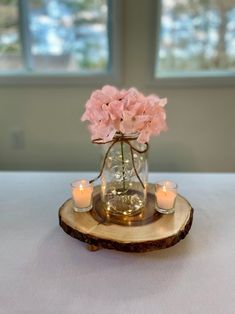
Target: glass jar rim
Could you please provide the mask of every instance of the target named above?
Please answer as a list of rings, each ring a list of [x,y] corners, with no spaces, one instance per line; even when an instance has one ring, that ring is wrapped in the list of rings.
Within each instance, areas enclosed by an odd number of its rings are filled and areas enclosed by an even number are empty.
[[[114,136],[115,137],[116,136],[117,137],[121,136],[129,138],[131,138],[135,139],[136,138],[137,139],[139,135],[139,133],[138,132],[132,133],[127,133],[127,134],[119,132],[116,132]]]

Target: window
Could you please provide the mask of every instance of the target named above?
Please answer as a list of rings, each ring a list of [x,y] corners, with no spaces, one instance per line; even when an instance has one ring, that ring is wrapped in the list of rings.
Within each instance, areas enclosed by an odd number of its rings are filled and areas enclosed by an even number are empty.
[[[165,0],[161,2],[160,32],[158,39],[158,50],[156,58],[155,76],[159,78],[176,77],[181,77],[224,76],[231,76],[235,74],[235,0]]]
[[[7,1],[2,0],[0,3],[0,71],[6,71],[11,69],[18,70],[22,68],[22,53],[20,40],[19,29],[19,20],[18,9],[16,0]]]
[[[112,29],[110,21],[111,15],[111,1],[101,0],[0,0],[0,75],[8,74],[32,74],[36,75],[67,74],[87,75],[91,74],[108,73],[110,69],[112,57],[111,52],[111,33]]]

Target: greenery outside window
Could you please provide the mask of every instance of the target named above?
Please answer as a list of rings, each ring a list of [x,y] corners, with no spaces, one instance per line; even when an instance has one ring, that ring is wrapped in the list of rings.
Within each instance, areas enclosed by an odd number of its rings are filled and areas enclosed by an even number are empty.
[[[159,16],[158,20],[157,43],[157,51],[155,57],[155,77],[159,79],[181,78],[185,77],[198,78],[202,77],[206,78],[227,77],[231,77],[235,75],[235,0],[180,0],[178,1],[170,0],[159,1],[157,11]]]
[[[62,76],[79,76],[83,77],[109,75],[113,74],[115,59],[113,52],[113,47],[115,36],[113,29],[113,5],[115,1],[107,0],[1,0],[0,5],[0,77],[22,76],[47,77],[53,76],[57,77]]]

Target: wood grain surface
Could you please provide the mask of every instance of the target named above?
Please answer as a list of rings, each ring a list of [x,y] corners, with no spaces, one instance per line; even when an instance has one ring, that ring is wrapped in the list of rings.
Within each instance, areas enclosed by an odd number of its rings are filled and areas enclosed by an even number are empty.
[[[143,221],[141,224],[141,214],[136,217],[127,217],[122,221],[116,217],[108,217],[104,220],[104,213],[100,214],[100,210],[104,212],[101,205],[99,197],[100,186],[96,187],[94,193],[94,205],[91,211],[83,213],[77,213],[73,211],[73,203],[71,199],[67,200],[61,207],[59,211],[59,222],[64,231],[73,237],[88,244],[88,248],[93,251],[101,248],[114,249],[129,252],[145,252],[153,250],[167,248],[173,246],[181,240],[185,238],[191,227],[193,219],[193,209],[187,200],[181,196],[177,195],[174,214],[166,215],[159,214],[153,210],[154,202],[154,186],[149,183],[148,200],[147,205],[142,212]]]

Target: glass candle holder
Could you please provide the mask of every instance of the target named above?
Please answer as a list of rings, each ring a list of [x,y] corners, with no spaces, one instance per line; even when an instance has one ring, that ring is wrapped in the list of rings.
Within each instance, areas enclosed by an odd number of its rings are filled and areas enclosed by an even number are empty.
[[[92,207],[93,186],[94,185],[90,184],[87,180],[78,180],[80,181],[75,181],[71,184],[72,192],[73,204],[73,208],[75,212],[85,212],[89,211]]]
[[[177,184],[173,182],[169,181],[161,181],[157,183],[155,197],[156,195],[156,210],[161,213],[166,214],[170,214],[174,213],[174,210],[175,202],[177,194]]]

